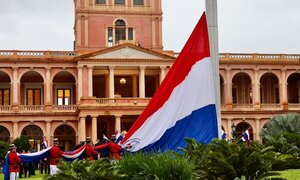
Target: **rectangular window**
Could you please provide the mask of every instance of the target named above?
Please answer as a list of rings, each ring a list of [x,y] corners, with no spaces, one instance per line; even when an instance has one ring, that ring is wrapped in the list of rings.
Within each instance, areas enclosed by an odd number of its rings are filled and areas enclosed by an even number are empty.
[[[41,105],[41,89],[27,89],[27,105]]]
[[[133,40],[133,28],[128,28],[128,40]]]
[[[10,89],[0,89],[0,105],[10,105]]]
[[[135,5],[144,5],[144,0],[134,0],[133,3]]]
[[[107,36],[108,34],[107,40],[108,38],[108,47],[112,47],[113,43],[113,29],[114,28],[110,27],[108,29]]]
[[[96,4],[106,4],[106,0],[96,0]]]
[[[125,0],[115,0],[115,4],[125,4]]]
[[[70,89],[57,89],[57,105],[70,105],[71,91]]]

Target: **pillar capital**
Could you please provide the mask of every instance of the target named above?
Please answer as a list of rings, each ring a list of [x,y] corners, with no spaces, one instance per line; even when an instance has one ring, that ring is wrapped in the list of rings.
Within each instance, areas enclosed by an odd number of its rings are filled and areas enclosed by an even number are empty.
[[[77,69],[82,69],[83,67],[83,65],[79,64],[81,65],[77,65]]]
[[[123,116],[120,114],[116,114],[115,117],[117,118],[121,118]]]
[[[141,70],[145,70],[146,68],[146,66],[139,66],[140,71]]]
[[[93,69],[95,67],[92,65],[88,65],[88,67],[87,65],[88,69]]]
[[[109,70],[114,70],[115,68],[115,66],[109,66]]]

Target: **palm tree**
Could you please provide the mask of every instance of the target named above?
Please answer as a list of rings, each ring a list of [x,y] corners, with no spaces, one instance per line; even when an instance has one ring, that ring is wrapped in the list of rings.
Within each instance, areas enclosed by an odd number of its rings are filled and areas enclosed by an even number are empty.
[[[293,133],[300,134],[300,115],[295,113],[296,114],[285,114],[274,116],[266,125],[262,130],[261,128],[260,135],[261,137],[266,140],[272,140],[277,137],[278,137],[283,134],[289,133]]]

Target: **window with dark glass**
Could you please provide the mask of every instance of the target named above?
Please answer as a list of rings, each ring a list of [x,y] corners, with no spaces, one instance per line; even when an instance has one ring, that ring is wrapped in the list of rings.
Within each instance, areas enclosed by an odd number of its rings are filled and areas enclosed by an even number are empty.
[[[128,40],[133,40],[133,28],[128,28]]]
[[[96,0],[96,4],[106,4],[106,0]]]
[[[115,0],[115,4],[125,4],[125,0]]]
[[[27,99],[27,105],[41,105],[41,89],[27,89],[27,97],[26,95]]]
[[[113,44],[113,29],[114,28],[110,27],[109,26],[107,34],[108,38],[107,36],[108,43],[108,45],[110,48]]]
[[[115,23],[115,37],[116,43],[119,43],[120,40],[125,40],[126,38],[126,29],[125,22],[122,20],[117,20]]]
[[[0,89],[0,105],[10,105],[10,89]]]
[[[133,3],[135,5],[144,5],[144,0],[134,0]]]
[[[69,89],[57,89],[57,105],[70,105],[71,94],[71,90]]]

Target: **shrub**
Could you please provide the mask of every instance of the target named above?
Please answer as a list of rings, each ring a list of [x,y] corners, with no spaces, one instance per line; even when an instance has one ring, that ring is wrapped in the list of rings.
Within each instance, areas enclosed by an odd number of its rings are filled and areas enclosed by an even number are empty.
[[[125,175],[120,173],[117,167],[114,163],[109,163],[111,162],[107,159],[101,158],[101,159],[94,161],[90,161],[82,160],[80,161],[76,160],[72,162],[62,162],[59,167],[60,170],[59,173],[53,176],[46,176],[45,179],[48,180],[55,180],[59,179],[70,180],[97,180],[95,179],[107,180],[122,179]]]
[[[228,142],[223,140],[215,139],[209,145],[200,144],[195,140],[187,139],[187,147],[182,150],[186,153],[183,155],[194,162],[196,167],[195,170],[199,179],[232,179],[245,177],[247,179],[251,180],[260,178],[267,175],[271,169],[272,162],[274,158],[274,154],[271,147],[266,148],[257,142],[252,142],[249,146],[245,143],[232,142]]]
[[[121,172],[127,175],[124,179],[143,180],[161,179],[176,180],[184,180],[195,179],[193,172],[194,166],[186,159],[181,156],[177,156],[175,153],[169,152],[164,153],[147,153],[149,154],[142,153],[130,154],[124,157],[123,160],[119,161],[119,165]]]
[[[23,150],[26,152],[29,150],[30,150],[31,146],[29,140],[30,139],[26,136],[22,135],[22,136],[14,140],[13,142],[17,148],[17,151],[20,152]]]
[[[0,162],[3,161],[8,151],[9,144],[7,142],[1,141],[0,142]]]

